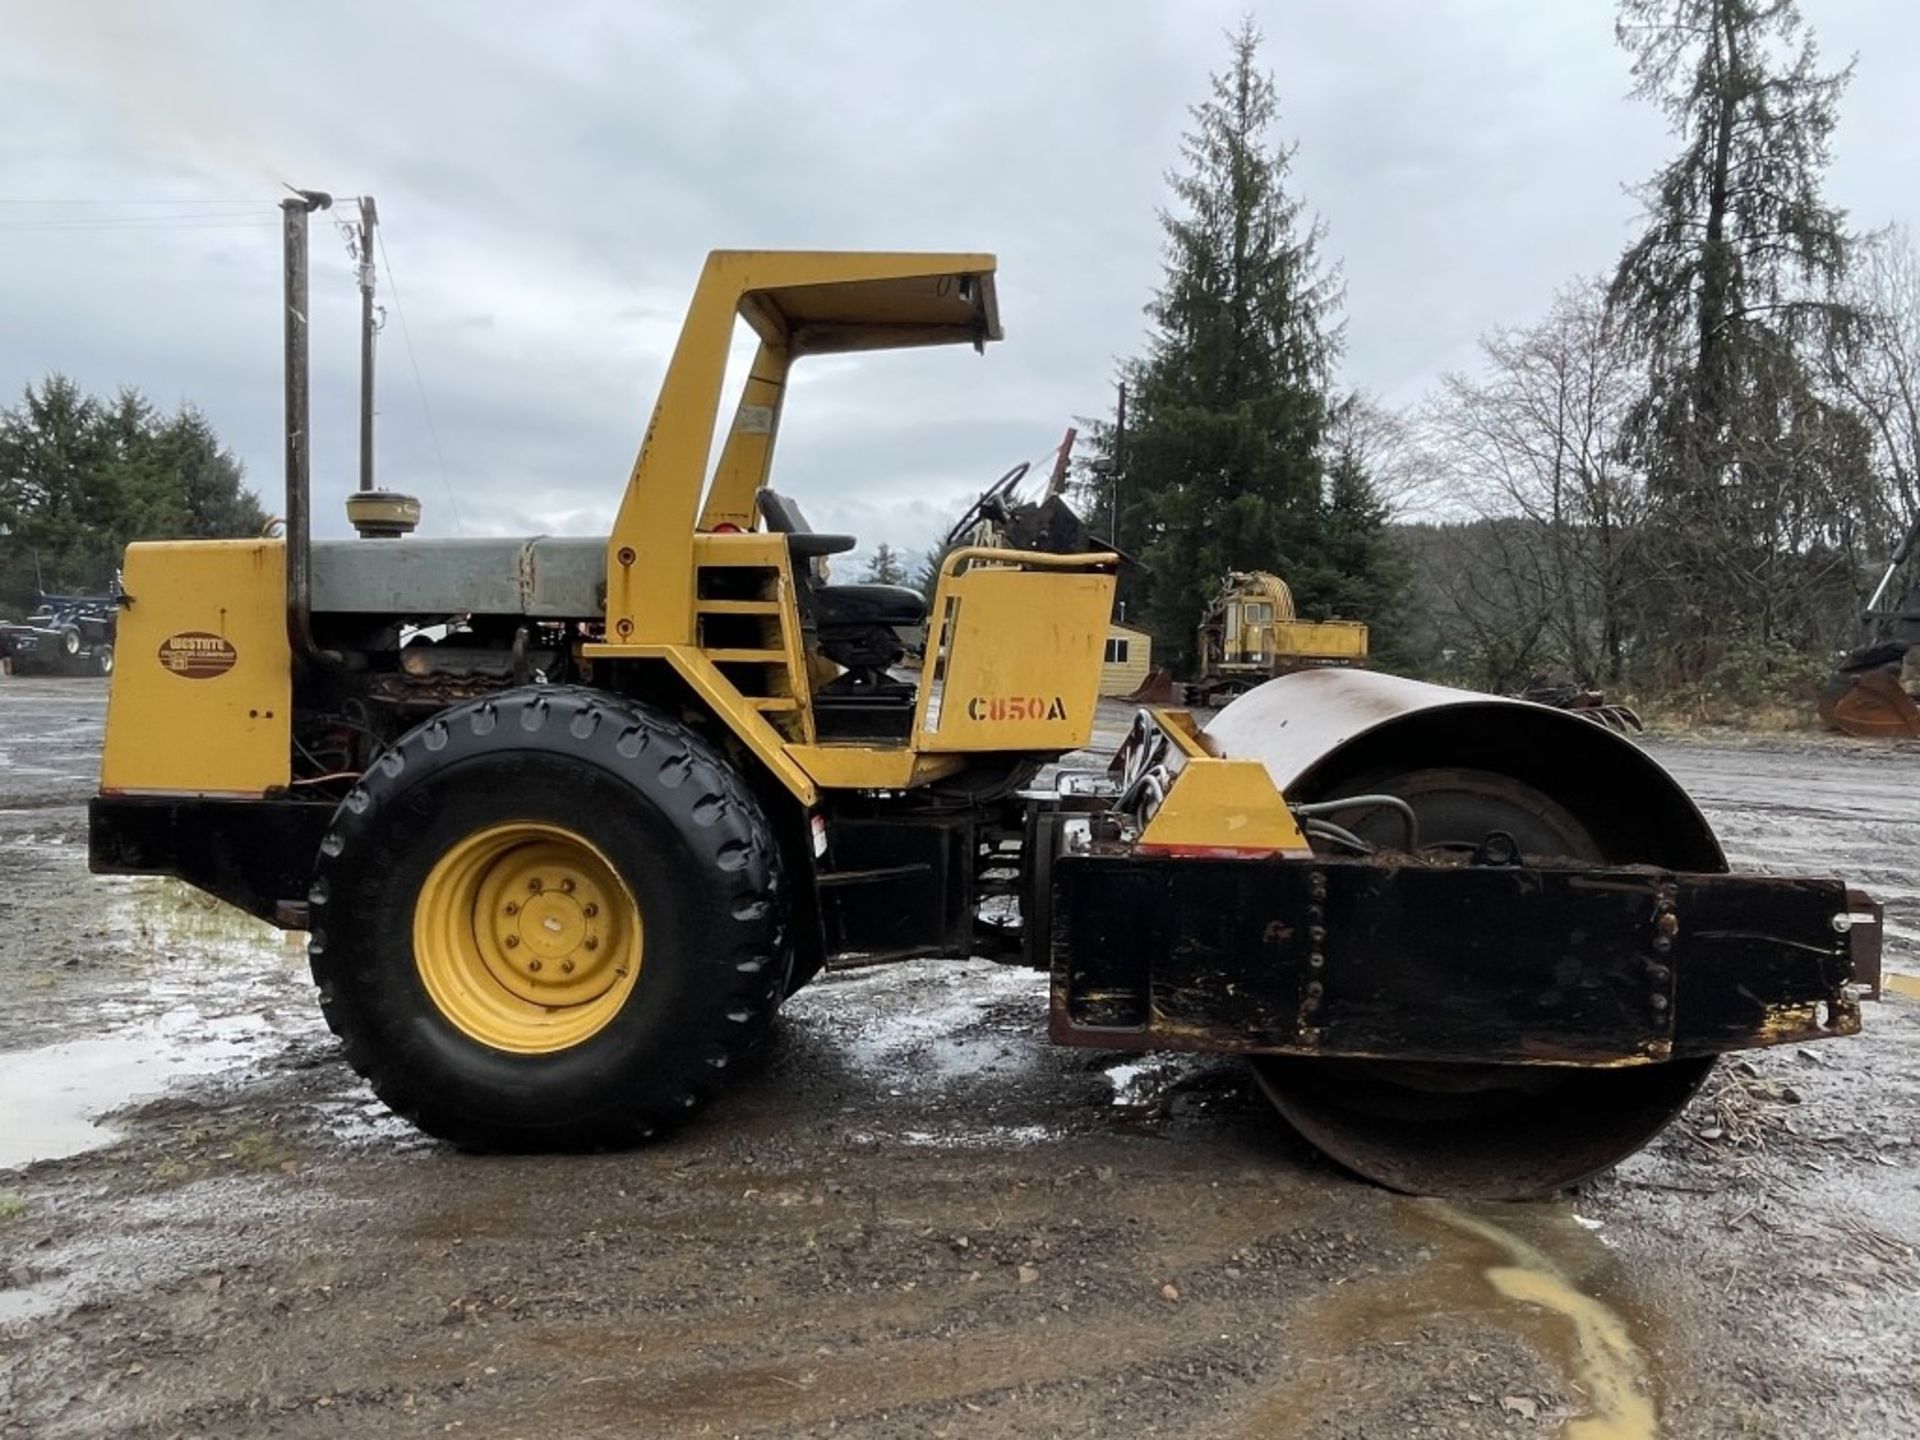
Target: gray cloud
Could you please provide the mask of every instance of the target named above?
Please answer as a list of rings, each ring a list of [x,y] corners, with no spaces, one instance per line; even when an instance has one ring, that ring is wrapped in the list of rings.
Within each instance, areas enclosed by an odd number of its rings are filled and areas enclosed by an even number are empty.
[[[205,408],[269,498],[279,484],[276,181],[375,193],[450,478],[443,482],[396,316],[382,343],[380,456],[385,480],[423,495],[433,531],[595,530],[609,522],[703,253],[714,245],[997,250],[1008,343],[989,349],[821,361],[795,385],[778,474],[819,524],[918,549],[965,496],[1018,459],[1042,457],[1074,414],[1105,413],[1115,359],[1142,344],[1141,306],[1157,276],[1162,176],[1241,3],[983,3],[952,12],[877,3],[763,5],[355,3],[316,6],[0,0],[0,384],[11,390],[57,367],[98,388],[124,383]],[[1360,0],[1329,6],[1257,2],[1306,201],[1324,218],[1347,284],[1345,383],[1409,402],[1444,369],[1470,364],[1480,331],[1536,315],[1558,284],[1608,265],[1630,232],[1635,205],[1621,188],[1650,174],[1669,146],[1657,114],[1631,102],[1607,4],[1500,0]],[[1920,13],[1870,0],[1805,0],[1828,55],[1862,57],[1837,141],[1832,193],[1864,225],[1905,217],[1920,156],[1920,106],[1905,78],[1920,36]],[[318,528],[342,533],[338,499],[352,483],[355,298],[343,246],[320,225],[314,230]],[[119,216],[216,218],[136,227]]]

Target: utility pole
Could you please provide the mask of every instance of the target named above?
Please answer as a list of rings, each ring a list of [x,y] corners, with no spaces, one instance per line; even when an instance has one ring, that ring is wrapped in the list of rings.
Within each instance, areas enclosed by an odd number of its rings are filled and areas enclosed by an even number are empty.
[[[1118,383],[1117,411],[1112,462],[1111,532],[1109,541],[1117,550],[1120,524],[1120,509],[1121,483],[1125,470],[1125,455],[1127,412],[1127,383],[1123,380]]]
[[[357,246],[358,280],[361,295],[360,374],[359,491],[368,492],[374,490],[374,373],[376,322],[375,300],[375,230],[378,220],[374,198],[362,195],[359,199],[359,220]]]
[[[359,225],[345,225],[361,297],[360,351],[360,443],[358,488],[345,502],[349,521],[363,538],[388,538],[406,535],[418,526],[421,507],[417,497],[375,488],[374,460],[375,340],[385,315],[375,304],[378,214],[372,196],[358,198]]]

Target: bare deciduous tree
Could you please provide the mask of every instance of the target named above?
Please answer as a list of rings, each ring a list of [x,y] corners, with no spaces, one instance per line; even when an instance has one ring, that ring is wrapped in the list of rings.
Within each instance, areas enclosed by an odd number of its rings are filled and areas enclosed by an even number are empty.
[[[1605,325],[1605,294],[1597,281],[1564,290],[1540,324],[1494,332],[1481,341],[1485,368],[1478,376],[1447,375],[1424,417],[1433,466],[1449,489],[1486,518],[1502,521],[1497,545],[1480,558],[1506,564],[1511,572],[1502,582],[1515,615],[1538,609],[1554,660],[1585,680],[1622,680],[1638,584],[1636,542],[1648,504],[1643,474],[1623,457],[1622,432],[1639,392],[1637,358]],[[1520,603],[1511,587],[1524,580],[1534,592],[1534,603]],[[1529,547],[1539,552],[1515,570],[1516,555]]]
[[[1889,536],[1874,552],[1887,550],[1920,510],[1920,250],[1905,225],[1894,225],[1865,238],[1856,249],[1855,260],[1843,290],[1845,302],[1861,319],[1851,345],[1830,352],[1830,377],[1836,389],[1865,421],[1872,436],[1874,470],[1883,483],[1882,501],[1889,513]]]
[[[1330,454],[1350,456],[1368,476],[1380,501],[1398,518],[1421,509],[1429,500],[1437,483],[1406,413],[1387,406],[1365,391],[1355,391],[1333,405],[1326,444]]]

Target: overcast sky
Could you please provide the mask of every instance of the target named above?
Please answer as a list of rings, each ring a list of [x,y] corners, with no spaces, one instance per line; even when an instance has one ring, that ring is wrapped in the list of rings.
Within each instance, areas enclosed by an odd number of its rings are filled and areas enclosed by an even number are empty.
[[[796,372],[775,479],[825,528],[918,550],[961,501],[1018,459],[1042,456],[1074,416],[1107,413],[1115,362],[1143,344],[1142,307],[1158,277],[1162,179],[1244,1],[1023,0],[940,8],[907,4],[622,0],[574,4],[0,0],[0,393],[59,369],[99,391],[134,384],[163,405],[197,403],[239,455],[271,510],[280,484],[278,182],[375,196],[444,461],[444,479],[396,317],[380,343],[380,479],[423,498],[427,533],[591,533],[608,527],[704,251],[730,246],[973,249],[998,252],[1004,345],[809,361]],[[1621,187],[1650,175],[1671,148],[1658,114],[1634,101],[1605,0],[1253,0],[1297,155],[1295,180],[1346,272],[1344,382],[1396,404],[1415,402],[1443,371],[1472,365],[1479,333],[1535,317],[1567,279],[1607,268],[1631,235],[1636,208]],[[1802,0],[1828,59],[1860,58],[1842,114],[1829,193],[1863,227],[1911,218],[1920,171],[1920,7],[1889,0]],[[314,227],[316,530],[346,533],[339,501],[354,482],[357,301],[345,248],[329,225]]]

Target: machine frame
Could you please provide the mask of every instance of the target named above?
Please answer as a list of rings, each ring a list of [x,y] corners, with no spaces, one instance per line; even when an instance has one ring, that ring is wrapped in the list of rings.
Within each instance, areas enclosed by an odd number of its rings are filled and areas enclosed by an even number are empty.
[[[827,734],[822,699],[852,671],[825,655],[817,558],[852,540],[760,528],[790,368],[803,356],[998,340],[993,256],[719,251],[708,259],[606,542],[381,540],[313,545],[306,514],[304,202],[288,201],[288,538],[131,546],[100,791],[90,810],[91,865],[102,873],[175,875],[281,927],[306,930],[329,1019],[383,1097],[436,1133],[490,1147],[640,1140],[693,1106],[815,971],[926,956],[989,956],[1052,973],[1051,1036],[1067,1044],[1256,1054],[1288,1117],[1354,1168],[1404,1187],[1514,1194],[1515,1172],[1377,1164],[1350,1137],[1367,1126],[1281,1078],[1282,1063],[1383,1065],[1402,1078],[1458,1066],[1539,1130],[1542,1085],[1511,1077],[1638,1070],[1650,1076],[1605,1142],[1525,1171],[1525,1185],[1562,1183],[1639,1145],[1684,1102],[1717,1052],[1852,1033],[1878,978],[1878,907],[1839,881],[1731,875],[1705,821],[1665,773],[1625,740],[1562,712],[1348,669],[1313,669],[1267,682],[1202,727],[1185,711],[1142,711],[1108,772],[1041,786],[1042,767],[1089,744],[1119,557],[1056,511],[1030,544],[958,543],[939,566],[921,659],[895,736]],[[758,346],[716,465],[707,471],[736,319],[752,326]],[[724,930],[737,961],[723,973],[702,970]],[[542,1019],[565,1013],[578,1040],[547,1043]],[[411,847],[451,825],[440,862]],[[1449,1142],[1471,1151],[1484,1114]]]

